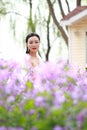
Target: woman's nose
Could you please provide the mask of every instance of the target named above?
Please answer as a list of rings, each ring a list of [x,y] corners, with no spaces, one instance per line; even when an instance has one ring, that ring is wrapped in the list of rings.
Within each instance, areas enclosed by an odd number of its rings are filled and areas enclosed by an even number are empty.
[[[33,46],[36,46],[36,44],[37,43],[33,42]]]

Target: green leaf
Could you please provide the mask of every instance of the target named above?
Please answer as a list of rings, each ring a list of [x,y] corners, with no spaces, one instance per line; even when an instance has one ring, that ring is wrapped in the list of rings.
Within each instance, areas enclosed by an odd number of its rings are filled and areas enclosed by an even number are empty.
[[[31,81],[27,81],[26,84],[26,86],[30,89],[34,88],[33,87],[33,85]]]
[[[28,111],[31,109],[34,109],[35,108],[34,104],[34,100],[30,99],[32,100],[27,100],[24,106],[24,109]]]

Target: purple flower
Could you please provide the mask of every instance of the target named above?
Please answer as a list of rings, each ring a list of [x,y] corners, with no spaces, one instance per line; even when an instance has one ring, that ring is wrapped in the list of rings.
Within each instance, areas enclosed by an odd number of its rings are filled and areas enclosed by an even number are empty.
[[[59,126],[55,126],[53,130],[64,130],[63,127]]]
[[[63,102],[65,102],[65,99],[64,94],[60,89],[58,92],[57,90],[54,94],[54,100],[53,100],[55,107],[60,107]]]
[[[7,130],[7,128],[3,126],[2,127],[1,125],[0,130]]]
[[[81,123],[83,122],[87,114],[87,110],[85,109],[83,109],[77,116],[77,121]]]
[[[45,98],[42,96],[37,96],[35,99],[35,105],[39,107],[44,107],[45,105]]]
[[[1,126],[0,129],[1,130],[24,130],[24,129],[20,127],[16,128],[10,127]]]
[[[31,114],[35,113],[35,110],[33,109],[32,108],[29,112],[29,114]]]
[[[10,103],[15,101],[15,97],[14,96],[10,96],[7,98],[7,102]]]

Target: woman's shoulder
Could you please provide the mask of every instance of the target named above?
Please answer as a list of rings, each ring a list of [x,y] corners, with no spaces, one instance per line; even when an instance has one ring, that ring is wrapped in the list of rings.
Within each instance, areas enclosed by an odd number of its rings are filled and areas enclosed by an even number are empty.
[[[43,63],[44,62],[42,58],[38,55],[37,56],[39,60],[39,63]]]
[[[25,67],[29,66],[29,62],[30,56],[29,54],[24,54],[22,57],[22,66]]]
[[[30,59],[30,55],[26,53],[25,55],[24,53],[24,60],[29,60]]]

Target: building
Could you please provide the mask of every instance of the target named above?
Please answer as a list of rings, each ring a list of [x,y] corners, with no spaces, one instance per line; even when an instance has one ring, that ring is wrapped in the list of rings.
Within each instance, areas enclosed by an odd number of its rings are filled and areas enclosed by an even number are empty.
[[[85,67],[87,63],[87,6],[79,6],[76,8],[64,17],[61,21],[61,26],[66,26],[68,28],[69,38],[68,42],[69,46],[69,61],[71,64],[75,64],[80,66]]]

